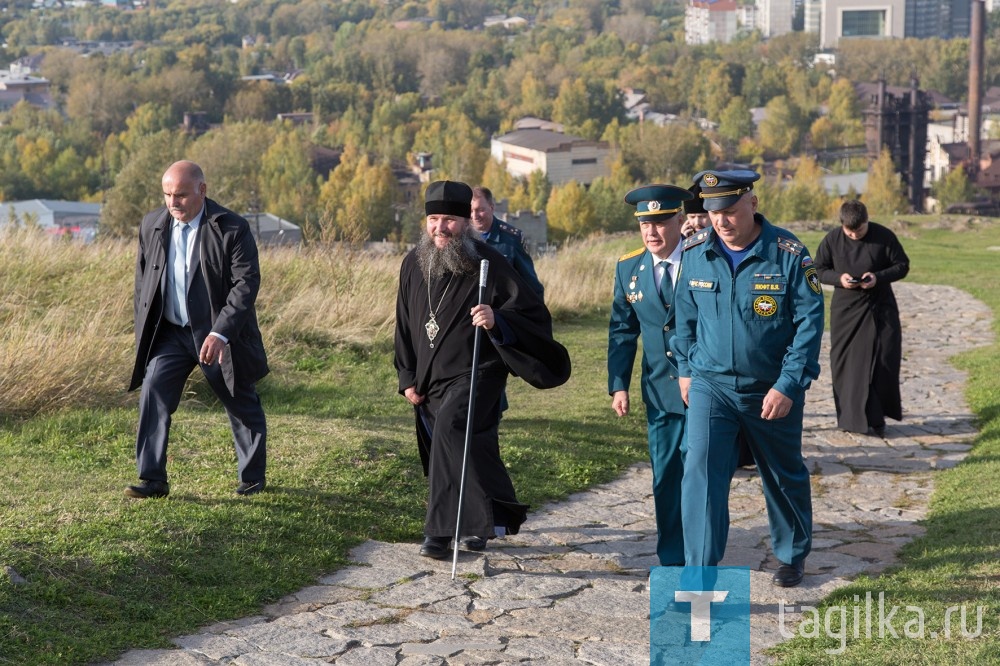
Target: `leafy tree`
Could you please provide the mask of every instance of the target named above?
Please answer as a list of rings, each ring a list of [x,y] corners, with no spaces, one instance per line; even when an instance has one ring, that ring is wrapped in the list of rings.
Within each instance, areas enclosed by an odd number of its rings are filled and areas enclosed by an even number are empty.
[[[429,152],[434,154],[435,179],[450,179],[466,182],[479,182],[486,162],[489,156],[488,141],[483,131],[462,114],[452,113],[441,107],[418,112],[414,117],[420,128],[415,135],[412,150],[416,152]]]
[[[130,83],[115,72],[92,70],[85,75],[73,80],[70,84],[66,102],[66,112],[68,117],[88,124],[94,132],[102,136],[125,129],[126,118],[132,112],[135,98],[133,89]]]
[[[550,238],[557,241],[561,241],[573,236],[582,236],[597,230],[599,227],[594,206],[582,184],[571,181],[563,185],[553,187],[549,202],[545,209],[548,221]]]
[[[696,125],[673,123],[661,127],[650,123],[625,126],[621,133],[621,147],[623,158],[633,180],[641,182],[677,182],[695,173],[700,160],[711,152],[708,140]]]
[[[180,132],[162,131],[154,134],[141,137],[108,193],[106,202],[102,209],[99,233],[103,236],[126,238],[137,237],[139,224],[146,213],[163,205],[161,182],[162,175],[171,163],[184,158],[186,150],[186,138]]]
[[[323,210],[321,221],[321,237],[328,240],[339,239],[354,241],[389,238],[400,241],[402,230],[397,224],[394,203],[396,199],[396,180],[388,164],[372,164],[370,158],[353,146],[347,146],[342,154],[340,163],[331,173],[330,178],[320,187],[319,200]]]
[[[540,170],[535,170],[529,175],[527,185],[527,192],[530,210],[535,211],[540,211],[546,209],[552,190],[552,185],[545,174]]]
[[[910,207],[904,195],[900,176],[896,171],[888,149],[883,148],[879,157],[870,167],[866,191],[862,197],[872,217],[888,217],[899,213],[908,211]]]
[[[634,231],[637,225],[634,215],[634,208],[624,203],[624,195],[635,186],[631,180],[627,168],[620,154],[612,165],[610,176],[595,179],[588,190],[588,194],[593,204],[596,220],[599,229],[607,232]]]
[[[274,140],[262,157],[258,193],[260,198],[262,210],[289,220],[305,228],[317,215],[316,203],[317,197],[317,176],[310,165],[308,143],[300,132],[285,125],[277,131]]]
[[[788,97],[781,95],[769,101],[765,107],[765,117],[759,125],[759,137],[761,145],[765,151],[774,156],[785,156],[793,154],[798,147],[802,136],[802,129],[803,115],[800,110]]]
[[[822,174],[818,165],[812,158],[804,157],[799,160],[794,177],[790,183],[783,188],[779,195],[780,203],[776,210],[774,206],[769,209],[778,221],[802,221],[824,219],[827,213],[829,199],[822,181]]]
[[[275,137],[275,129],[273,125],[256,122],[227,123],[200,136],[190,147],[190,158],[203,168],[208,182],[208,194],[221,204],[239,213],[252,212],[262,212],[262,198],[259,192],[263,160]]]
[[[977,195],[977,190],[966,173],[964,166],[959,165],[934,182],[931,187],[931,194],[938,202],[939,210],[943,211],[950,205],[972,200]]]
[[[694,108],[710,119],[715,120],[720,118],[722,111],[733,96],[733,82],[729,70],[729,66],[725,63],[721,63],[711,68],[704,76],[696,78],[694,93],[691,100],[697,100]]]

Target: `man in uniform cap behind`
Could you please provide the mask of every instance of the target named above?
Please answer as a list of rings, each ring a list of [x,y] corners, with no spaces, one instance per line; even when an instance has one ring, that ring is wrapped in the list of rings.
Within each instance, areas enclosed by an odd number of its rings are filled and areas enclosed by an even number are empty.
[[[716,566],[724,555],[729,528],[728,507],[729,484],[738,456],[737,434],[743,432],[759,468],[767,507],[773,550],[780,564],[773,578],[774,585],[789,587],[800,584],[811,545],[812,517],[809,475],[802,458],[801,443],[805,391],[819,374],[819,354],[823,328],[823,295],[807,249],[788,231],[772,226],[757,210],[758,200],[752,189],[760,175],[750,170],[702,171],[694,177],[712,224],[684,241],[684,271],[675,298],[677,332],[671,343],[679,369],[681,393],[688,405],[687,445],[682,486],[682,505],[687,566]]]
[[[522,230],[499,219],[494,215],[495,203],[491,190],[482,186],[475,186],[473,190],[473,196],[470,221],[474,229],[481,233],[485,242],[499,251],[528,285],[542,300],[544,296],[544,288],[537,276],[532,259],[525,248]]]
[[[613,409],[620,417],[629,413],[629,389],[639,338],[643,343],[641,389],[646,411],[649,453],[653,472],[653,496],[658,532],[657,553],[660,564],[666,566],[684,566],[684,553],[680,497],[683,467],[682,452],[685,430],[685,408],[678,386],[678,369],[668,345],[674,334],[673,285],[680,275],[681,244],[681,225],[684,220],[683,203],[693,196],[688,190],[670,185],[650,185],[630,191],[624,201],[635,206],[644,247],[621,257],[616,268],[609,331],[608,363],[609,387]]]
[[[524,284],[501,254],[482,242],[470,224],[472,189],[464,183],[438,180],[427,187],[425,198],[426,229],[419,245],[402,260],[396,308],[395,355],[399,391],[415,408],[418,447],[429,487],[428,501],[421,556],[446,558],[456,526],[470,388],[475,329],[479,326],[487,331],[480,348],[477,389],[463,499],[460,546],[468,550],[484,550],[488,538],[517,533],[528,508],[517,501],[514,488],[499,452],[498,429],[501,396],[509,373],[513,373],[540,389],[564,384],[571,372],[567,350],[553,339],[550,314],[538,296]],[[481,305],[479,301],[480,260],[490,261]]]

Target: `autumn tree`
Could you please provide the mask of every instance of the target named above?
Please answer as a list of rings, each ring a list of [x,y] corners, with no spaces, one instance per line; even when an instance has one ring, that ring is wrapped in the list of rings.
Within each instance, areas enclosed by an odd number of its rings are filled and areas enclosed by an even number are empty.
[[[931,184],[931,194],[938,201],[939,212],[946,210],[948,206],[956,203],[967,202],[973,199],[977,195],[977,190],[969,178],[963,165],[959,165]]]
[[[672,123],[661,127],[651,123],[640,123],[623,127],[620,136],[624,162],[628,166],[632,179],[641,182],[677,182],[691,176],[698,170],[696,166],[702,158],[710,153],[709,143],[703,132],[693,124]]]
[[[450,179],[465,182],[480,182],[486,161],[489,157],[488,140],[484,132],[463,114],[451,112],[444,108],[436,107],[419,112],[413,117],[420,127],[414,138],[412,150],[416,152],[428,152],[434,154],[435,179]]]
[[[186,156],[186,137],[179,133],[165,130],[154,134],[141,137],[118,175],[114,185],[107,193],[107,200],[101,211],[100,234],[113,237],[126,238],[137,237],[140,221],[146,213],[163,205],[161,177],[169,165]]]
[[[803,132],[802,124],[804,116],[799,108],[787,96],[781,95],[769,101],[765,107],[765,116],[758,127],[760,142],[765,151],[774,156],[787,156],[793,154],[798,148]]]
[[[200,136],[190,148],[190,158],[201,166],[206,174],[209,195],[223,205],[239,213],[262,212],[262,198],[260,194],[262,167],[265,155],[274,141],[275,129],[273,125],[257,122],[227,123]]]
[[[799,160],[793,179],[778,191],[778,200],[769,202],[768,213],[774,221],[787,222],[826,219],[829,199],[823,183],[821,170],[815,160],[809,157],[804,157]]]
[[[548,203],[545,209],[549,227],[549,239],[557,241],[562,241],[569,237],[586,235],[598,229],[598,221],[593,203],[590,199],[584,186],[574,181],[565,184],[553,187]]]
[[[387,163],[373,163],[369,156],[354,146],[347,146],[341,156],[340,162],[319,190],[319,202],[322,208],[321,227],[321,238],[326,240],[343,239],[350,241],[377,240],[387,239],[400,240],[402,230],[398,224],[394,204],[397,198],[397,184],[392,171]]]
[[[310,165],[308,143],[299,131],[286,125],[277,130],[274,140],[262,157],[258,192],[262,210],[286,219],[305,228],[317,216],[317,175]]]
[[[899,213],[908,211],[910,207],[905,197],[900,175],[896,171],[889,150],[884,147],[878,159],[870,166],[867,185],[863,200],[872,217],[889,217]]]
[[[599,177],[592,183],[587,193],[593,204],[598,229],[606,232],[635,231],[637,224],[634,215],[634,208],[624,203],[624,195],[635,186],[630,177],[628,168],[620,154],[613,164],[612,162],[610,175],[606,177]]]

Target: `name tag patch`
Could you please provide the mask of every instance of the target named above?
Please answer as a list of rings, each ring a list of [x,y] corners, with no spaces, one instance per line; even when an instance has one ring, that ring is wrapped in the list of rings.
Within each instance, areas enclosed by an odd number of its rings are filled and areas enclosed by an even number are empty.
[[[752,283],[751,290],[752,293],[785,293],[785,283],[783,282],[756,282]]]
[[[705,291],[715,291],[715,281],[702,280],[696,279],[691,279],[688,283],[689,289]]]

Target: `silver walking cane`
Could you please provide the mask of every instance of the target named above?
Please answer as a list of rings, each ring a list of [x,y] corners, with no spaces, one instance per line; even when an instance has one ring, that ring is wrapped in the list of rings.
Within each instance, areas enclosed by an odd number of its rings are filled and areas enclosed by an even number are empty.
[[[481,327],[477,326],[474,332],[474,339],[471,376],[466,427],[461,472],[454,542],[453,559],[451,577],[454,581],[456,574],[461,525],[462,509],[468,452],[472,433],[475,408],[479,355],[480,347]],[[482,259],[480,265],[478,304],[482,306],[488,271],[489,261]]]

